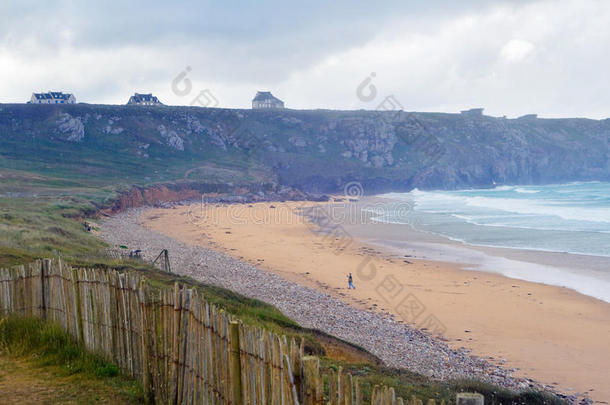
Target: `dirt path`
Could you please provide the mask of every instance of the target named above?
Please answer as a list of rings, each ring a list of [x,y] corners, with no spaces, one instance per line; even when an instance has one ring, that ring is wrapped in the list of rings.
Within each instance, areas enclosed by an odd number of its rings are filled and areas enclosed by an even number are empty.
[[[32,359],[11,357],[4,355],[0,355],[0,404],[126,404],[134,403],[127,400],[103,381],[94,379],[86,379],[81,375],[62,375],[61,371],[55,367],[41,367],[34,364]]]

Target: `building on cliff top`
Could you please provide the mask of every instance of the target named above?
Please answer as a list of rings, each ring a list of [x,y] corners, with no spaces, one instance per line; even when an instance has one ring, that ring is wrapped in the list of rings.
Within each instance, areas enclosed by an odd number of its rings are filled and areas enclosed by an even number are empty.
[[[46,93],[33,93],[30,100],[27,104],[75,104],[75,98],[73,94],[68,94],[60,92],[52,92],[50,91]]]
[[[284,108],[284,102],[277,98],[272,95],[271,92],[264,92],[258,91],[252,101],[252,109],[280,109]]]
[[[130,97],[129,101],[128,101],[127,105],[163,105],[155,95],[154,97],[151,93],[147,94],[134,93],[134,95]]]
[[[482,116],[483,114],[484,108],[474,108],[467,110],[463,110],[460,112],[462,115],[473,116]]]

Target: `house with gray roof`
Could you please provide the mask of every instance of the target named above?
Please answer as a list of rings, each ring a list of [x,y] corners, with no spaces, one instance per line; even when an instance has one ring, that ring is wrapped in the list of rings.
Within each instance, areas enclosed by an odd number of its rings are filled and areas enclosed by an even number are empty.
[[[252,109],[280,109],[284,108],[284,102],[281,100],[275,97],[269,92],[264,92],[258,91],[252,101]]]
[[[460,112],[462,115],[471,116],[482,116],[483,114],[484,108],[474,108],[467,110],[463,110]]]
[[[136,93],[132,96],[131,96],[127,104],[128,105],[163,105],[156,96],[154,96],[151,94],[144,94]]]
[[[60,92],[50,92],[44,93],[33,93],[29,102],[29,104],[75,104],[75,98],[73,94],[69,94]]]

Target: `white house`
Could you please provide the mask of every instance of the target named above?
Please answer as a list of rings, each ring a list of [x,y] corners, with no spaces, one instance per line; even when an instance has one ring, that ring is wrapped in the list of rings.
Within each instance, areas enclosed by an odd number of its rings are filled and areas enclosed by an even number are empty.
[[[127,104],[130,105],[163,105],[156,96],[154,96],[151,94],[144,94],[136,93],[132,96],[131,96]]]
[[[271,92],[264,92],[258,91],[253,100],[252,101],[252,109],[280,109],[284,108],[284,102],[277,98],[272,95]]]
[[[73,94],[67,94],[60,92],[49,92],[45,93],[33,93],[29,102],[29,103],[34,104],[75,104],[76,100]]]

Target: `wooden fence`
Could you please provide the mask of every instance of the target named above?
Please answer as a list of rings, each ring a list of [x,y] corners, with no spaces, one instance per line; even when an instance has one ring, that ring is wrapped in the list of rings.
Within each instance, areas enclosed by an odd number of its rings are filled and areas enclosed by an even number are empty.
[[[229,314],[208,303],[196,290],[185,285],[163,286],[153,285],[139,272],[72,267],[55,260],[46,259],[26,265],[0,270],[0,313],[40,317],[61,324],[70,335],[84,344],[86,348],[116,363],[123,373],[138,378],[151,402],[166,404],[265,404],[291,405],[304,404],[359,405],[364,404],[357,380],[349,374],[331,371],[330,375],[321,375],[319,359],[303,354],[303,343],[243,324]],[[392,388],[374,387],[371,405],[424,404],[421,400],[413,398],[407,401],[396,397]],[[426,405],[435,404],[434,400],[429,400]]]

